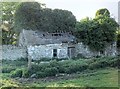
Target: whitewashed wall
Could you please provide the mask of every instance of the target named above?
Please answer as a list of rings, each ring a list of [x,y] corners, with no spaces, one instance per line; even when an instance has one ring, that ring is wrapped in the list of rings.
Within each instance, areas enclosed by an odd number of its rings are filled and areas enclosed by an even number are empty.
[[[26,47],[28,48],[28,56],[31,58],[36,60],[42,58],[53,58],[53,49],[57,49],[57,57],[60,58],[67,58],[68,57],[67,54],[67,49],[68,45],[64,44],[47,44],[49,45],[44,45],[34,46],[30,46]]]

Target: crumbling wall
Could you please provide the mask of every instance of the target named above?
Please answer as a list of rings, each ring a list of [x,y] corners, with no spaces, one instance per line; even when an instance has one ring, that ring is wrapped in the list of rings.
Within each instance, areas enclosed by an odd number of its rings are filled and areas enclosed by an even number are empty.
[[[81,41],[81,43],[76,44],[75,49],[76,47],[76,56],[78,56],[79,58],[79,56],[88,58],[99,55],[99,52],[94,52],[90,50],[88,46],[84,45]]]
[[[68,56],[67,55],[67,51],[68,45],[62,44],[48,44],[46,45],[33,46],[29,46],[27,47],[28,49],[28,56],[32,59],[36,60],[42,58],[53,58],[53,49],[57,49],[57,58],[67,58]]]
[[[118,55],[117,47],[116,46],[116,42],[115,42],[112,44],[106,47],[104,51],[103,52],[101,51],[98,52],[90,50],[88,46],[83,45],[82,41],[81,43],[76,44],[76,56],[79,55],[80,55],[87,58],[99,56],[110,56],[114,57],[114,56]]]
[[[2,48],[2,52],[1,50],[2,54],[2,59],[15,60],[21,58],[26,58],[27,56],[26,49],[22,47],[20,47],[9,45],[3,45]]]

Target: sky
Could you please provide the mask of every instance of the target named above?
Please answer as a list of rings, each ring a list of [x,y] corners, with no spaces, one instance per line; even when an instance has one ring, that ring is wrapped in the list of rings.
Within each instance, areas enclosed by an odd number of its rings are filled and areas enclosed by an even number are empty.
[[[97,10],[102,8],[106,8],[110,11],[112,18],[113,16],[116,20],[117,22],[118,20],[118,1],[120,1],[120,0],[35,0],[39,2],[45,3],[47,8],[58,9],[68,10],[72,12],[76,17],[76,18],[78,21],[83,18],[87,17],[94,18],[95,14]]]

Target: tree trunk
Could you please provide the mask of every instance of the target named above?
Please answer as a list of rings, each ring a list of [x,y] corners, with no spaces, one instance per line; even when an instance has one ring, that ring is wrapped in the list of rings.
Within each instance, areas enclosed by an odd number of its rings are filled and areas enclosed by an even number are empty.
[[[32,69],[31,68],[31,64],[32,60],[30,56],[28,56],[28,70]]]

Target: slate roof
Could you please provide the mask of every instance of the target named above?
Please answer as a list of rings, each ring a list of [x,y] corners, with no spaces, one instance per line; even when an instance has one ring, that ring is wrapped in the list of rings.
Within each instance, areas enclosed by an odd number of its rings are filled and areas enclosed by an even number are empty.
[[[76,39],[74,36],[68,33],[51,33],[43,32],[28,30],[23,30],[21,34],[21,37],[22,35],[25,41],[26,43],[27,41],[27,45],[41,45],[48,44],[52,44],[59,43],[57,44],[62,43],[74,43]]]

